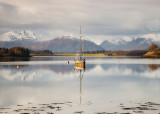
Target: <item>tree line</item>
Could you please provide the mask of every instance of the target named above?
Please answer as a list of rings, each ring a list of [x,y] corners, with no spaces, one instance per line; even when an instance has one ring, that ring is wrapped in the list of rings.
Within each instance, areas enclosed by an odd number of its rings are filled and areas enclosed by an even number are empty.
[[[148,51],[150,52],[154,52],[154,54],[159,55],[160,55],[160,47],[157,45],[153,43],[153,44],[148,47]]]
[[[20,57],[29,57],[30,56],[30,52],[28,48],[20,47],[14,47],[9,49],[7,48],[0,48],[0,56],[3,57],[7,56]]]
[[[157,45],[153,43],[153,44],[148,47],[148,52],[144,55],[143,56],[143,57],[150,58],[160,58],[160,47]]]

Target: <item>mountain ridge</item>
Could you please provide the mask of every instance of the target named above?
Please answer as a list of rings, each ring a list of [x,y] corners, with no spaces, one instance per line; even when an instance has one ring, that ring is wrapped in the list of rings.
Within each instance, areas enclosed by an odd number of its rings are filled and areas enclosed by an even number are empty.
[[[7,41],[3,40],[6,38],[3,38],[0,42],[0,48],[10,48],[18,46],[28,48],[34,50],[49,50],[55,53],[64,53],[68,52],[73,53],[79,52],[79,39],[75,37],[68,36],[64,36],[58,37],[48,40],[43,41],[40,39],[43,39],[34,33],[29,31],[22,31],[18,33],[13,32],[9,32],[2,35],[0,36],[6,36]],[[100,51],[105,50],[100,46],[91,41],[85,40],[82,41],[83,47],[83,51]]]
[[[36,34],[33,32],[29,30],[22,30],[22,31],[15,33],[17,32],[10,31],[0,35],[0,41],[13,41],[26,39],[31,40],[41,40],[42,38],[40,35]]]
[[[104,41],[99,45],[106,50],[112,50],[110,51],[119,50],[129,51],[134,50],[147,50],[148,47],[153,43],[158,44],[156,45],[160,45],[160,41],[155,41],[151,38],[146,38],[148,39],[143,38],[139,37],[141,38],[135,38],[130,41],[126,42],[125,40],[123,43],[112,43],[107,40]]]
[[[6,47],[4,48],[9,48],[17,46],[22,46],[30,49],[37,50],[50,50],[54,52],[78,52],[79,48],[79,38],[72,36],[61,36],[51,39],[47,39],[43,37],[40,35],[28,30],[23,30],[19,32],[17,32],[11,31],[0,35],[0,46],[1,48]],[[93,41],[87,40],[83,40],[83,51],[100,51],[104,50],[108,51],[121,50],[127,51],[134,50],[145,50],[153,43],[160,45],[160,39],[159,41],[160,35],[160,34],[144,34],[146,35],[141,35],[133,37],[124,36],[120,38],[114,39],[109,39],[105,40],[99,45],[95,44]]]

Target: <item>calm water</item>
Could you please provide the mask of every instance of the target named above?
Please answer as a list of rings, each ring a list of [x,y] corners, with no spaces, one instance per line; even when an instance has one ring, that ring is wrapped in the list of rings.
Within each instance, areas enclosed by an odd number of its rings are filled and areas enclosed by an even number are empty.
[[[102,114],[113,113],[117,112],[117,114],[122,113],[135,113],[156,114],[160,113],[160,59],[152,59],[130,58],[118,58],[96,57],[86,57],[86,67],[85,71],[75,70],[74,67],[74,57],[32,57],[32,58],[15,61],[10,59],[1,59],[0,66],[0,113],[9,113],[13,114],[28,113],[32,114],[36,113],[45,114],[49,113],[60,114]],[[71,63],[67,64],[68,59]]]

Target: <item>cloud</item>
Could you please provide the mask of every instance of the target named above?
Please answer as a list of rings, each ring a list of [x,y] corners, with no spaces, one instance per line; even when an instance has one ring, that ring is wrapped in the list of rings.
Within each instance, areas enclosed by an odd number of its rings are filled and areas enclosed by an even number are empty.
[[[0,32],[6,32],[10,30],[28,29],[36,31],[43,31],[48,32],[45,34],[58,35],[56,31],[61,31],[61,35],[63,32],[65,33],[77,35],[79,32],[79,25],[82,25],[83,29],[83,33],[87,36],[106,36],[129,35],[133,35],[149,33],[156,33],[160,32],[160,9],[159,4],[160,6],[160,1],[158,0],[112,0],[113,1],[107,0],[44,0],[15,0],[9,1],[11,0],[0,0],[0,16],[1,14],[0,21],[1,19],[0,26]]]

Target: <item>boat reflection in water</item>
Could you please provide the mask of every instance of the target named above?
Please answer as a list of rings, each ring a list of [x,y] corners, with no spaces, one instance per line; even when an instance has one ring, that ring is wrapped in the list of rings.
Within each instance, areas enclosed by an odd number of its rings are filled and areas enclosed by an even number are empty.
[[[85,65],[82,67],[76,66],[75,64],[74,69],[75,71],[79,71],[80,75],[79,73],[80,83],[80,106],[82,102],[82,80],[84,75],[85,69]]]

